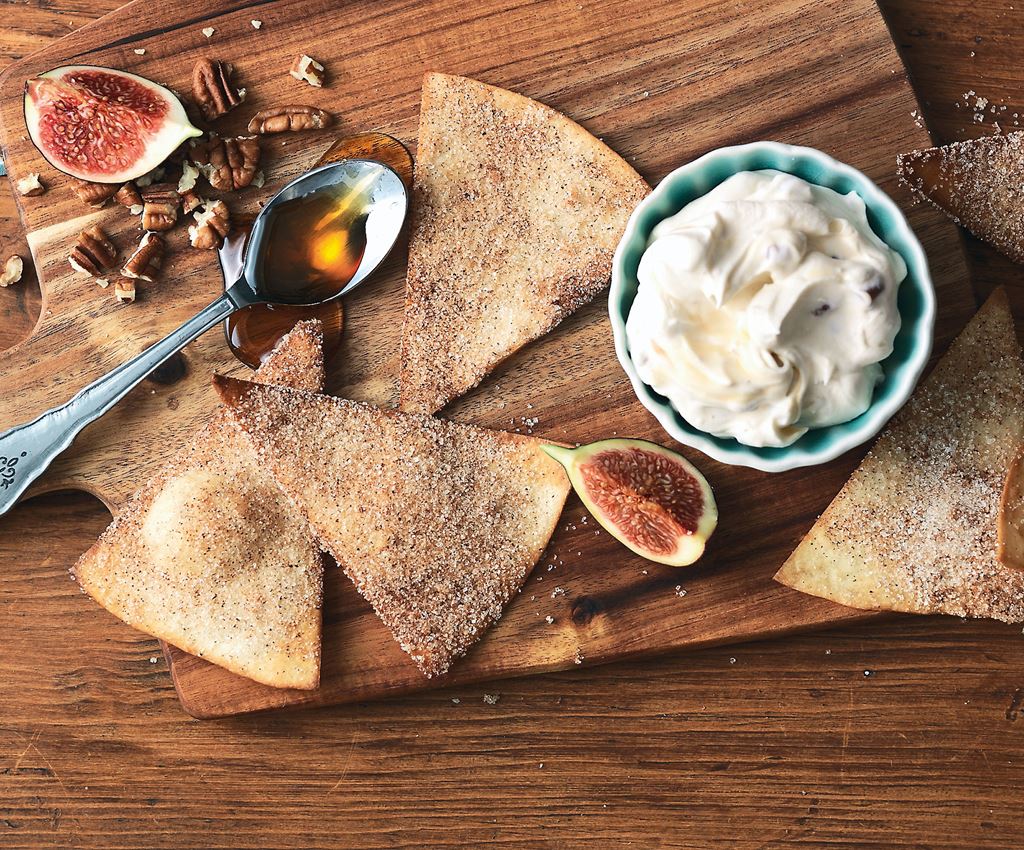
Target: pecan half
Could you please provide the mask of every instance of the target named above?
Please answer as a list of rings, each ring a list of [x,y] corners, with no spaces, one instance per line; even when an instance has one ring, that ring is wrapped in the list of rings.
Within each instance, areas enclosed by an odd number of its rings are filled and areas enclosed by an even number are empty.
[[[5,262],[2,270],[0,270],[0,287],[6,287],[14,284],[20,281],[23,275],[24,265],[22,257],[18,255],[11,255]]]
[[[280,107],[262,110],[256,113],[248,124],[248,132],[258,134],[272,134],[291,131],[318,130],[329,126],[333,120],[331,114],[313,106],[295,105],[288,105]]]
[[[82,180],[75,180],[74,190],[79,199],[90,206],[98,208],[103,206],[111,198],[116,194],[119,188],[117,184],[96,183]]]
[[[30,173],[16,182],[16,188],[19,194],[24,197],[35,197],[43,194],[46,190],[45,185],[41,182],[39,173]]]
[[[113,267],[117,258],[117,249],[103,230],[97,225],[93,225],[80,233],[76,244],[69,257],[69,262],[73,269],[82,274],[97,277]]]
[[[293,77],[298,80],[306,82],[310,85],[316,87],[323,87],[325,79],[325,70],[324,66],[307,55],[301,53],[294,61],[288,73]]]
[[[143,201],[142,220],[143,229],[149,231],[165,231],[171,229],[177,221],[180,198],[174,185],[165,183],[157,183],[146,187],[140,192]]]
[[[232,80],[234,65],[205,57],[197,63],[193,72],[193,95],[204,117],[210,122],[225,114],[244,100],[246,89],[236,89]]]
[[[163,260],[165,247],[163,239],[157,232],[147,232],[143,237],[138,247],[127,259],[121,270],[121,274],[127,277],[152,282],[158,277]]]
[[[196,224],[189,227],[188,232],[191,246],[202,249],[213,249],[221,246],[230,229],[230,215],[226,204],[221,200],[203,202],[202,208],[194,214]]]
[[[256,136],[245,136],[224,138],[213,136],[206,142],[197,144],[192,150],[192,159],[214,189],[222,191],[231,191],[250,186],[257,172],[261,151]]]

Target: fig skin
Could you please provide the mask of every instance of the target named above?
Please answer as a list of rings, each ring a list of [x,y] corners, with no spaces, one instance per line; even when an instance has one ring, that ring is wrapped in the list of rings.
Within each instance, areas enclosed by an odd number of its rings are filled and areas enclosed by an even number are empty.
[[[677,567],[692,565],[703,555],[706,542],[717,526],[718,509],[710,486],[700,471],[679,454],[654,443],[642,440],[620,438],[600,441],[573,449],[551,444],[541,445],[542,450],[563,465],[575,490],[586,507],[605,530],[635,553],[654,562]],[[627,452],[638,450],[660,455],[681,466],[685,473],[696,483],[702,501],[693,532],[689,532],[679,529],[676,535],[674,549],[667,553],[653,552],[628,535],[628,530],[621,528],[600,504],[584,479],[583,470],[592,459],[605,452]]]

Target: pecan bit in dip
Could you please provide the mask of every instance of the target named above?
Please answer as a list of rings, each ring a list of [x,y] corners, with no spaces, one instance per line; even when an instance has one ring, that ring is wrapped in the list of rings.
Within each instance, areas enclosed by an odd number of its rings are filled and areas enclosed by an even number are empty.
[[[73,269],[81,274],[92,276],[99,276],[113,267],[117,258],[117,249],[103,230],[96,224],[80,232],[77,242],[70,255],[69,262]]]
[[[37,173],[31,173],[17,181],[16,188],[19,194],[24,197],[35,197],[41,195],[46,191],[46,187],[40,180],[40,175]]]
[[[148,186],[142,190],[141,194],[144,205],[142,213],[142,226],[145,231],[165,231],[171,229],[177,221],[180,198],[174,185],[165,183],[161,183]]]
[[[121,270],[121,274],[127,277],[152,282],[158,277],[164,255],[165,247],[163,239],[157,232],[147,232],[143,237],[138,247],[127,259]]]
[[[201,209],[194,213],[195,224],[189,227],[188,232],[191,246],[202,249],[215,249],[221,246],[230,229],[230,215],[226,204],[221,200],[211,202],[207,201],[203,202]]]
[[[248,124],[248,132],[261,135],[322,129],[330,125],[333,121],[332,115],[316,107],[301,105],[288,105],[280,107],[262,110],[255,114]]]
[[[293,78],[303,81],[314,87],[323,87],[325,79],[325,70],[324,66],[307,55],[303,54],[295,58],[289,73]]]
[[[116,184],[96,183],[87,181],[75,180],[74,190],[79,199],[90,206],[98,208],[106,204],[117,192],[120,187]]]
[[[193,162],[197,165],[212,187],[220,191],[231,191],[247,187],[252,183],[258,169],[261,152],[257,138],[253,136],[245,136],[224,138],[213,136],[206,142],[198,144],[193,148],[191,154]]]
[[[11,255],[5,262],[2,270],[0,270],[0,287],[6,287],[14,284],[18,282],[22,279],[24,264],[22,258],[18,255]]]
[[[193,96],[206,120],[212,121],[225,114],[243,101],[245,96],[245,89],[235,88],[233,81],[234,65],[205,57],[197,63],[193,72]]]

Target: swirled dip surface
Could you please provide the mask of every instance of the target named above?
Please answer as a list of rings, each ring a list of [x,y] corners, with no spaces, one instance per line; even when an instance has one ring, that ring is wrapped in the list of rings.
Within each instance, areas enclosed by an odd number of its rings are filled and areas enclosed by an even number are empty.
[[[896,299],[898,285],[906,275],[905,262],[870,230],[863,201],[853,192],[845,196],[780,171],[739,172],[658,225],[638,267],[639,289],[626,323],[628,345],[640,378],[668,399],[690,424],[709,433],[758,447],[790,445],[810,428],[846,422],[866,411],[882,372],[879,362],[890,355],[900,322]]]

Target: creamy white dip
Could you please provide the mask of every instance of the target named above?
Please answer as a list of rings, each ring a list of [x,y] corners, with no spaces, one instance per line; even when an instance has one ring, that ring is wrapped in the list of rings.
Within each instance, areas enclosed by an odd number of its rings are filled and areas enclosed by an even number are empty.
[[[896,303],[898,285],[906,276],[905,262],[870,230],[863,201],[853,192],[845,196],[785,173],[770,170],[738,173],[656,226],[638,269],[639,289],[626,323],[628,345],[640,378],[667,399],[692,426],[755,447],[789,445],[811,428],[845,422],[865,412],[883,372],[878,363],[890,354],[901,322]]]

